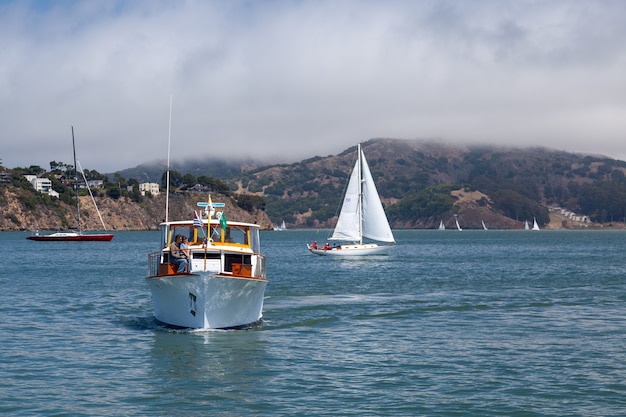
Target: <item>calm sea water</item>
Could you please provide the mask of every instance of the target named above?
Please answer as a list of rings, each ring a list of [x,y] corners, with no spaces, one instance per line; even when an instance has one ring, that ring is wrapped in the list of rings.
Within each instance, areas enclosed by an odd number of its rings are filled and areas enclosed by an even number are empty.
[[[326,231],[263,232],[261,245],[268,258],[268,286],[263,325],[243,331],[176,332],[159,327],[153,320],[149,292],[145,281],[147,253],[157,249],[157,232],[119,232],[112,242],[63,243],[26,241],[26,233],[0,233],[0,380],[0,414],[27,416],[305,416],[316,415],[341,416],[620,416],[626,415],[626,232],[616,231],[396,231],[399,245],[391,256],[346,260],[323,258],[308,254],[304,243],[326,239]]]

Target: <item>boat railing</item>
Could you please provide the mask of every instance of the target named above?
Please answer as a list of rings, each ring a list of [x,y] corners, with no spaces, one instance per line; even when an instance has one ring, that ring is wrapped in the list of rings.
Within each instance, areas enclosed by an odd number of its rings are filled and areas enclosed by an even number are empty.
[[[163,255],[161,251],[148,254],[148,276],[153,277],[151,276],[156,276],[160,274],[160,267]]]
[[[153,277],[165,274],[168,272],[163,272],[162,265],[163,264],[162,259],[164,255],[162,251],[159,251],[148,254],[148,276]],[[252,277],[261,278],[266,278],[266,257],[260,253],[256,255],[257,260],[254,264],[254,269],[251,275]]]
[[[257,256],[257,260],[254,271],[253,276],[259,278],[266,278],[266,258],[264,255],[258,254]]]

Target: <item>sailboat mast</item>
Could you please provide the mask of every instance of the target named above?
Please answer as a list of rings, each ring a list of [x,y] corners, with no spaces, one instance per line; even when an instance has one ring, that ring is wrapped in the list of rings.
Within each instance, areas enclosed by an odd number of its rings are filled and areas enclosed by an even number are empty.
[[[80,205],[78,191],[78,183],[77,168],[78,170],[75,148],[74,131],[73,126],[71,126],[72,136],[73,153],[74,163],[74,185],[75,195],[77,203],[77,212],[78,230],[79,235],[81,232],[80,209]]]
[[[358,161],[357,167],[358,171],[358,223],[359,231],[358,229],[359,239],[359,243],[362,244],[363,242],[363,184],[362,163],[363,165],[362,156],[361,145],[360,143],[357,145]]]

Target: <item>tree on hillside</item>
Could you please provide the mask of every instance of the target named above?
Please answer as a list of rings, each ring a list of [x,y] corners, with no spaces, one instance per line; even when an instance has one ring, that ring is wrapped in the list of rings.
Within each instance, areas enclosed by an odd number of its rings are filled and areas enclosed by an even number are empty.
[[[180,172],[172,169],[169,173],[169,180],[170,184],[169,185],[171,189],[175,189],[179,187],[183,184],[183,177]],[[160,186],[161,185],[162,189],[167,189],[167,171],[162,173]]]

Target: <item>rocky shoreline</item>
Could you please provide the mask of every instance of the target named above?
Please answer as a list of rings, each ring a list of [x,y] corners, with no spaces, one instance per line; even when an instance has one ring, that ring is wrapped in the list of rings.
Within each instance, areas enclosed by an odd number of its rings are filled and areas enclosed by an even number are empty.
[[[17,231],[52,230],[57,231],[74,230],[77,226],[77,208],[59,201],[49,205],[41,204],[30,208],[18,196],[5,188],[2,198],[4,202],[0,219],[0,231]],[[132,230],[137,231],[156,230],[165,217],[165,195],[154,197],[146,197],[139,204],[126,197],[115,199],[107,197],[96,197],[96,202],[107,230]],[[194,211],[200,211],[195,203],[206,200],[206,195],[171,195],[169,201],[169,220],[193,219]],[[272,229],[272,222],[264,211],[256,210],[251,213],[239,208],[229,197],[219,198],[213,200],[223,202],[229,219],[259,224],[262,229]],[[80,201],[81,205],[81,225],[83,230],[102,230],[100,219],[90,196],[83,196]]]

